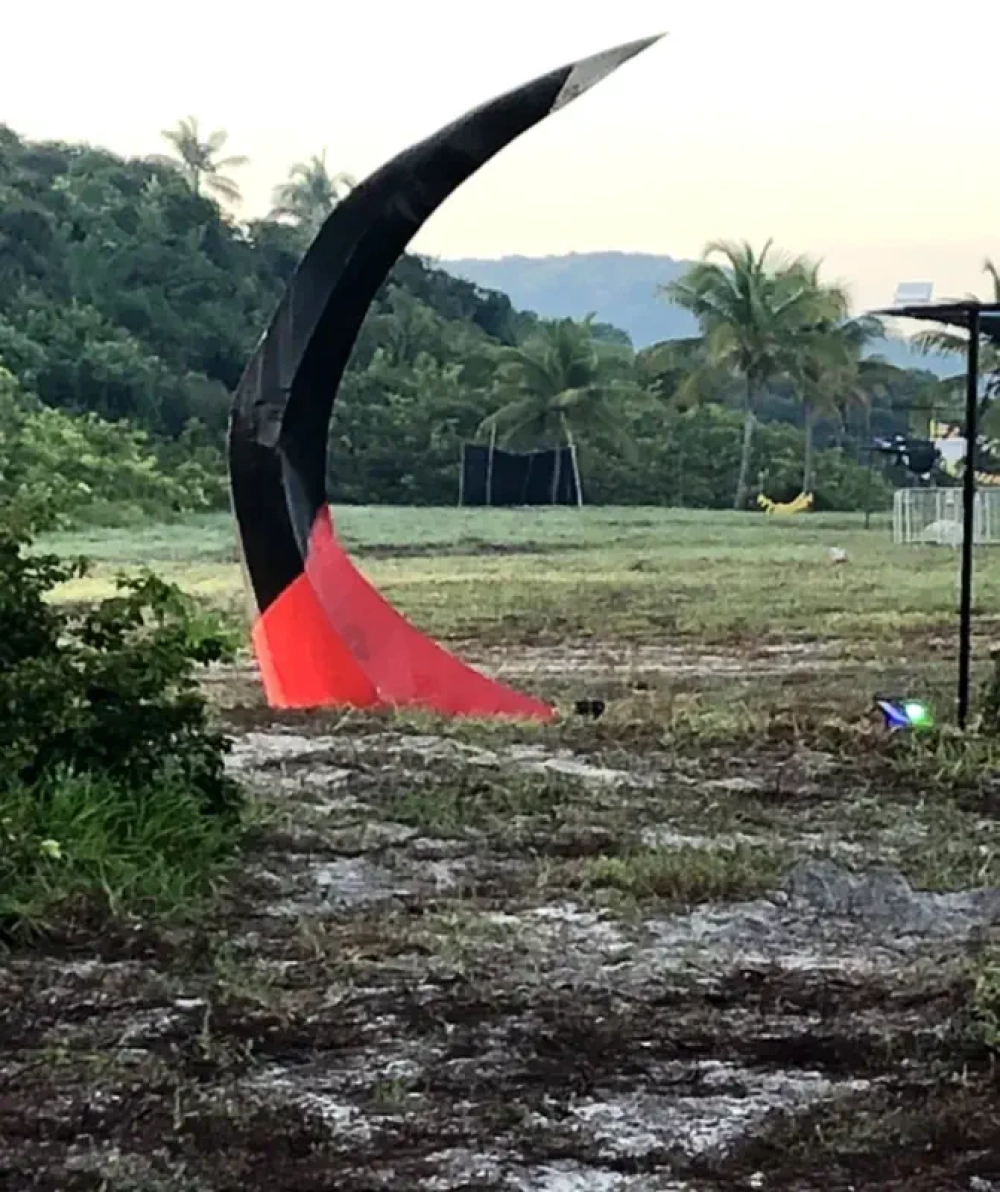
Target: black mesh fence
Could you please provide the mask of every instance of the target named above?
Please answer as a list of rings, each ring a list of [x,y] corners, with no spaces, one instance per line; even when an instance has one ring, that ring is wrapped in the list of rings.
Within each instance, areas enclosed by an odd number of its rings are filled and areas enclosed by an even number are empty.
[[[463,444],[460,498],[462,504],[472,506],[575,505],[579,502],[572,449],[568,447],[524,453],[517,453],[483,445]]]

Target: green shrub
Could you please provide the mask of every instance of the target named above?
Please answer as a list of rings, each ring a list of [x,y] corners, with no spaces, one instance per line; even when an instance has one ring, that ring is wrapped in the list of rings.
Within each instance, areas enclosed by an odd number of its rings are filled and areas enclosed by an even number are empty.
[[[613,888],[638,899],[661,898],[692,905],[700,902],[755,897],[773,887],[779,879],[783,860],[766,849],[741,846],[731,849],[682,846],[675,848],[642,849],[624,856],[600,856],[586,859],[581,871],[584,886]]]
[[[165,780],[139,787],[69,770],[50,773],[33,785],[15,781],[0,788],[0,937],[14,943],[62,928],[64,932],[92,922],[96,927],[109,916],[145,914],[197,908],[200,898],[211,889],[214,875],[232,854],[236,840],[233,822],[206,814],[195,793],[181,782]]]
[[[197,688],[197,667],[229,657],[233,647],[214,618],[203,615],[177,588],[152,575],[119,580],[119,595],[78,614],[48,602],[45,595],[56,584],[85,571],[84,561],[63,562],[54,556],[28,553],[28,534],[0,528],[0,758],[0,930],[17,933],[43,921],[62,904],[97,898],[110,910],[130,910],[180,892],[210,884],[213,862],[235,839],[240,807],[240,791],[224,771],[228,740],[211,728],[206,701]]]
[[[0,360],[0,499],[4,505],[4,519],[9,525],[15,516],[41,529],[109,516],[117,519],[117,510],[132,510],[159,517],[224,506],[227,494],[224,460],[218,449],[211,446],[197,423],[192,422],[176,443],[157,449],[151,437],[127,423],[107,421],[92,413],[78,414],[44,407],[35,395],[24,391]]]

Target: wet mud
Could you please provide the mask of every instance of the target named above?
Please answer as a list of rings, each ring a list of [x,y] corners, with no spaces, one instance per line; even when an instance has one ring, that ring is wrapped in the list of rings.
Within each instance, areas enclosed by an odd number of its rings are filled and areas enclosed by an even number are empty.
[[[954,814],[947,792],[930,791],[879,757],[860,759],[815,740],[732,749],[669,737],[655,724],[633,733],[598,723],[561,734],[445,727],[364,716],[274,716],[245,696],[252,674],[229,674],[230,766],[264,808],[219,907],[199,922],[169,926],[119,924],[98,940],[66,940],[0,960],[0,1188],[64,1192],[314,1192],[321,1189],[564,1192],[719,1189],[1000,1189],[1000,1081],[970,1014],[970,969],[1000,936],[996,822],[979,804],[948,830],[968,833],[968,856],[940,838],[935,799]]]

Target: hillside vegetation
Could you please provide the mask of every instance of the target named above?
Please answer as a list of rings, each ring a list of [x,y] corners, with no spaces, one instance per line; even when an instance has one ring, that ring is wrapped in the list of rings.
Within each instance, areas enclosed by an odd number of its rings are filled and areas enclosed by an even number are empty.
[[[221,172],[219,133],[202,142],[196,121],[186,121],[169,134],[175,156],[127,160],[89,145],[29,142],[0,125],[0,486],[37,497],[54,515],[107,520],[129,510],[158,517],[225,504],[224,435],[231,392],[313,230],[351,183],[316,158],[297,167],[277,192],[273,216],[244,223],[225,213],[214,196],[233,196],[235,183]],[[579,445],[585,497],[591,503],[729,506],[739,477],[777,497],[794,493],[814,473],[821,506],[857,507],[872,491],[856,461],[866,460],[863,407],[879,430],[904,429],[933,377],[887,368],[847,416],[832,400],[819,409],[806,437],[805,405],[790,370],[777,368],[754,398],[755,433],[747,456],[739,370],[653,349],[636,355],[623,332],[599,321],[543,320],[516,309],[505,294],[464,281],[410,254],[402,259],[374,302],[341,388],[331,432],[329,490],[337,503],[453,504],[461,446],[497,425],[505,443],[532,448],[571,438]]]
[[[665,306],[657,297],[657,287],[681,278],[695,262],[662,254],[624,251],[596,251],[536,256],[513,254],[497,258],[443,258],[437,263],[448,272],[479,285],[503,291],[518,306],[544,318],[581,317],[592,311],[600,318],[625,330],[637,350],[661,341],[682,338],[697,333],[697,324],[686,312]],[[891,336],[877,345],[878,354],[897,367],[926,369],[943,377],[954,371],[953,361],[939,352],[921,353],[905,340]]]

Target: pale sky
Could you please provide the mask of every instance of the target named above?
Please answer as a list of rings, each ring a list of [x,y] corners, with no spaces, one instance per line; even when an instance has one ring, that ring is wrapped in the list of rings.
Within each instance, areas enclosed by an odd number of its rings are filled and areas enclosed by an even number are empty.
[[[228,129],[230,152],[248,154],[252,165],[233,173],[244,189],[243,215],[263,214],[290,164],[326,147],[329,165],[362,177],[397,151],[487,98],[575,58],[647,34],[666,32],[666,39],[509,148],[446,203],[413,244],[415,250],[443,257],[622,249],[695,257],[710,238],[774,239],[784,248],[824,258],[827,275],[850,284],[857,307],[889,302],[899,280],[934,280],[937,297],[984,290],[980,267],[985,254],[1000,256],[1000,156],[994,146],[1000,2],[979,0],[944,8],[922,0],[600,0],[583,4],[562,0],[313,0],[250,1],[182,0],[146,6],[131,0],[9,0],[3,9],[0,119],[30,138],[87,140],[129,155],[161,152],[160,130],[193,113],[206,129]],[[910,103],[927,105],[925,114],[907,114]]]

